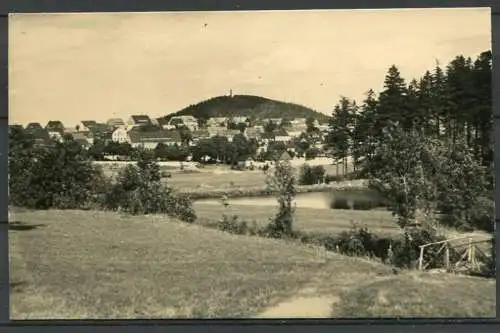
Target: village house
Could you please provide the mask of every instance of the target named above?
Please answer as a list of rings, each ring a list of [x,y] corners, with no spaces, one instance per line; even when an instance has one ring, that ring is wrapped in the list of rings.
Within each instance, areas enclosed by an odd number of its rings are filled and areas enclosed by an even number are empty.
[[[152,118],[150,119],[151,121],[151,125],[158,127],[161,127],[159,120],[156,118]]]
[[[229,142],[232,142],[234,136],[238,134],[242,134],[240,130],[231,130],[226,128],[220,127],[207,127],[207,130],[209,134],[209,137],[221,136],[227,138]]]
[[[78,132],[86,132],[91,131],[89,130],[97,125],[97,122],[92,120],[83,120],[85,121],[80,121],[75,127]]]
[[[61,121],[49,121],[46,126],[45,128],[49,133],[52,132],[57,132],[63,135],[65,128]]]
[[[168,124],[168,125],[173,126],[177,126],[181,124],[185,126],[191,131],[196,131],[198,128],[198,122],[196,118],[190,115],[185,115],[187,116],[175,116],[171,118]]]
[[[38,131],[45,131],[45,129],[40,125],[42,124],[35,122],[31,122],[33,123],[29,123],[25,128],[25,131],[29,133],[34,133]]]
[[[289,122],[293,125],[299,125],[297,126],[303,125],[305,126],[307,122],[306,118],[295,118]]]
[[[266,124],[273,123],[277,125],[280,125],[283,121],[283,119],[281,118],[264,118],[261,123],[264,125]]]
[[[277,142],[282,142],[286,143],[291,141],[292,138],[290,136],[286,131],[285,129],[281,128],[279,128],[273,132],[274,136],[274,140]]]
[[[227,117],[212,117],[207,120],[207,126],[210,127],[227,127],[229,120]]]
[[[260,125],[256,125],[250,128],[256,129],[254,130],[261,132],[259,133],[264,133],[265,131],[265,130],[264,126]]]
[[[87,136],[91,142],[98,140],[106,142],[112,141],[112,134],[114,131],[112,127],[111,129],[108,125],[104,124],[96,124],[98,125],[92,128],[91,128],[87,135]]]
[[[112,132],[111,139],[113,142],[120,143],[129,143],[131,142],[128,132],[125,128],[121,127],[119,127]]]
[[[150,117],[146,115],[133,115],[131,116],[130,116],[127,122],[127,125],[130,127],[135,127],[145,125],[151,125],[152,123]]]
[[[270,133],[266,133],[262,134],[263,142],[268,143],[272,141],[277,142],[289,143],[292,139],[288,133],[282,128],[279,128]]]
[[[244,134],[245,136],[248,140],[253,139],[257,140],[258,142],[261,140],[263,132],[264,132],[263,129],[259,129],[254,127],[248,127],[250,128],[246,128]]]
[[[192,132],[192,144],[194,145],[201,141],[201,140],[208,139],[210,136],[210,134],[208,130],[206,129],[199,129]]]
[[[302,133],[306,131],[306,130],[305,126],[302,130],[302,128],[298,128],[295,126],[286,126],[288,127],[284,127],[284,129],[292,139],[295,138],[299,137]]]
[[[120,118],[109,118],[111,119],[107,120],[106,124],[111,127],[116,129],[117,128],[125,128],[126,126],[125,122]]]
[[[24,130],[23,126],[19,124],[10,124],[8,125],[9,131],[16,130],[22,130],[20,131]]]
[[[255,167],[254,163],[256,162],[250,157],[246,157],[248,158],[242,158],[237,161],[237,165],[239,169],[247,169]]]
[[[242,116],[234,116],[236,117],[232,117],[230,121],[231,122],[235,124],[243,123],[248,124],[248,117]]]
[[[323,133],[328,131],[329,129],[329,124],[327,123],[319,123],[318,126],[316,126],[320,132],[324,132]]]
[[[155,149],[159,143],[169,146],[178,145],[179,147],[182,143],[181,137],[178,131],[174,130],[169,131],[163,129],[155,131],[142,131],[135,129],[133,129],[128,132],[130,139],[130,143],[133,148],[137,148],[141,147],[147,149]]]
[[[45,129],[48,133],[49,137],[61,142],[62,142],[64,133],[65,133],[65,129],[64,126],[61,121],[49,121],[46,126]]]
[[[48,132],[45,128],[43,128],[41,124],[36,122],[32,122],[27,125],[24,129],[26,133],[31,135],[34,139],[34,146],[37,147],[46,147],[50,145],[51,144],[50,139]]]
[[[83,147],[87,149],[91,146],[93,142],[83,133],[81,132],[76,132],[72,134],[73,139]]]

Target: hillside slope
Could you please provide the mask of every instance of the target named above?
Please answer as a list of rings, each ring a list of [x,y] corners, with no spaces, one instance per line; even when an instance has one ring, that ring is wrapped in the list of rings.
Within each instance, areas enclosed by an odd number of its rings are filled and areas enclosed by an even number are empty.
[[[244,95],[235,95],[233,96],[220,96],[209,99],[187,107],[181,110],[158,119],[164,121],[169,119],[174,116],[179,116],[190,115],[199,118],[221,117],[244,116],[252,117],[256,119],[269,118],[278,118],[285,117],[289,118],[304,117],[313,117],[322,123],[330,118],[328,116],[304,106],[274,100],[258,96]]]

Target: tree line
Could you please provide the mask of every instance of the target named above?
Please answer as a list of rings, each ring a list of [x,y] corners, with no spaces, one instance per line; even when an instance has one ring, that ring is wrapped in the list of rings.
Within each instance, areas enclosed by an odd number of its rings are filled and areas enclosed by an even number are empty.
[[[401,226],[405,227],[419,220],[437,220],[455,227],[479,228],[493,231],[493,129],[491,83],[492,57],[491,50],[478,55],[475,60],[458,55],[444,69],[438,65],[432,70],[428,70],[419,78],[406,83],[396,65],[390,67],[385,78],[383,90],[377,95],[373,90],[369,90],[361,104],[344,96],[334,107],[326,142],[335,160],[341,161],[347,170],[347,158],[352,158],[356,176],[369,179],[372,186],[377,188],[386,198],[389,209],[396,215]]]
[[[406,131],[414,130],[426,137],[449,141],[453,146],[463,139],[468,148],[473,150],[475,159],[485,166],[491,165],[493,160],[491,79],[492,57],[491,50],[482,53],[475,59],[467,58],[462,55],[457,56],[444,68],[438,65],[433,69],[426,71],[421,77],[406,83],[396,65],[390,66],[384,81],[384,88],[378,95],[372,90],[367,91],[365,100],[360,103],[343,96],[334,108],[330,122],[330,132],[327,142],[335,159],[344,160],[351,155],[358,170],[363,165],[363,161],[371,159],[377,146],[382,144],[384,130],[394,122]]]

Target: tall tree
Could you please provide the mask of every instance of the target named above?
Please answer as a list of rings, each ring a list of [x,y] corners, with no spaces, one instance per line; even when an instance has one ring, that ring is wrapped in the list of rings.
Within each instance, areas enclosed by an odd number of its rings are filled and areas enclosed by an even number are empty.
[[[330,150],[337,164],[342,161],[344,175],[347,171],[347,159],[350,155],[352,142],[351,142],[354,117],[355,104],[346,97],[341,97],[340,101],[335,106],[329,124],[329,129],[326,141],[326,145]]]

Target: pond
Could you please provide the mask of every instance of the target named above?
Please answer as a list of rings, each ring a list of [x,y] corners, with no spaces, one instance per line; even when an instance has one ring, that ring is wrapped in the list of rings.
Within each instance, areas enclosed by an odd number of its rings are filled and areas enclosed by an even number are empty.
[[[295,202],[297,208],[327,209],[331,209],[334,202],[337,201],[346,201],[348,206],[352,205],[354,202],[365,201],[376,201],[372,193],[368,192],[351,192],[343,191],[341,192],[321,192],[301,193],[296,195]],[[247,197],[229,198],[229,204],[239,206],[276,206],[277,202],[275,196],[266,196],[262,197]],[[209,198],[211,199],[202,199],[196,200],[197,204],[217,205],[221,205],[221,199]]]

